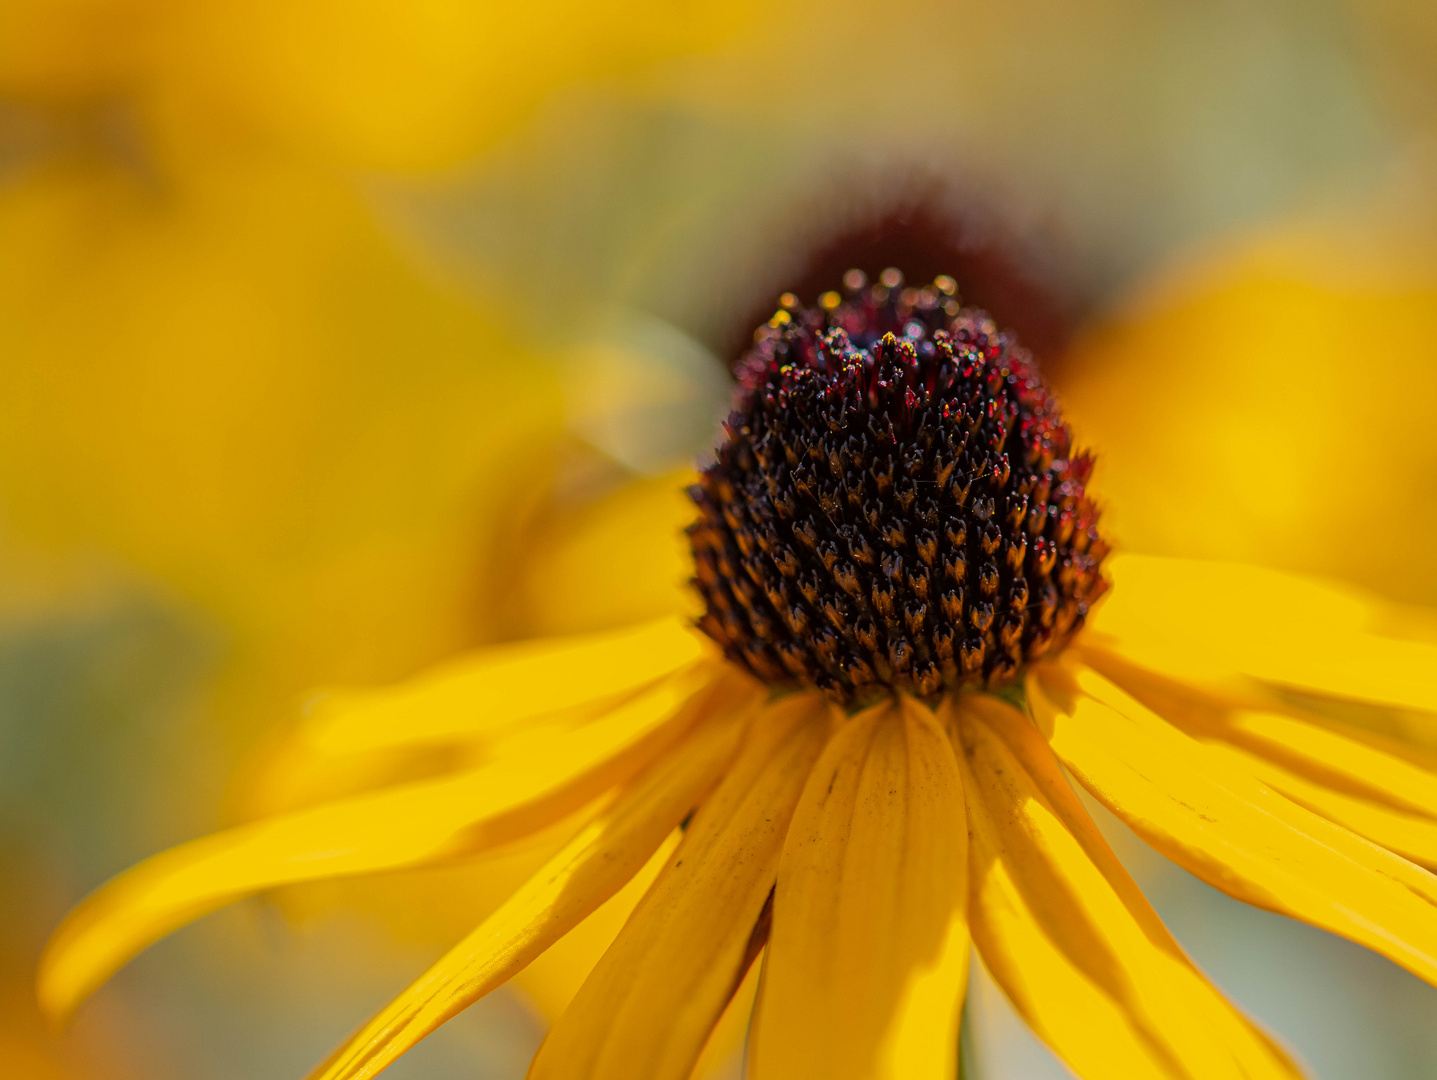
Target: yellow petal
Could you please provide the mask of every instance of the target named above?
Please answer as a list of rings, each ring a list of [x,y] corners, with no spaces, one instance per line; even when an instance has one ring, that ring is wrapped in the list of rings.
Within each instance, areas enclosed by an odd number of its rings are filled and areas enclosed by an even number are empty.
[[[1368,702],[1360,702],[1289,691],[1279,694],[1279,700],[1307,721],[1332,730],[1433,773],[1437,773],[1437,713],[1388,707]]]
[[[1064,379],[1064,410],[1104,456],[1102,488],[1125,544],[1134,549],[1242,559],[1259,564],[1305,567],[1370,584],[1394,595],[1437,601],[1437,566],[1429,556],[1437,525],[1437,500],[1430,497],[1437,456],[1429,420],[1437,389],[1437,291],[1429,264],[1430,242],[1411,227],[1417,216],[1393,209],[1340,227],[1283,222],[1184,260],[1144,283],[1142,299],[1089,328],[1067,362],[1074,377]],[[1363,355],[1382,356],[1382,391],[1355,386],[1349,327],[1361,327]],[[1381,3],[1348,7],[1360,21],[1377,11],[1430,20],[1431,4]],[[1398,243],[1376,239],[1387,227],[1372,227],[1380,215],[1406,234]],[[1397,69],[1389,55],[1369,68],[1381,79]],[[1411,53],[1429,72],[1437,69],[1430,51],[1420,47]],[[1425,105],[1436,102],[1425,74],[1419,84]]]
[[[268,757],[242,790],[247,816],[269,816],[370,790],[388,783],[471,767],[496,751],[494,742],[541,719],[547,724],[582,724],[610,710],[615,704],[712,653],[711,647],[679,619],[667,619],[604,633],[531,641],[486,648],[399,685],[380,689],[331,691],[317,695],[305,721]]]
[[[530,1068],[529,1080],[630,1080],[687,1080],[710,1032],[743,977],[760,943],[751,937],[773,886],[788,821],[834,722],[835,709],[817,694],[798,694],[769,706],[755,719],[745,745],[724,780],[695,815],[678,850],[543,1044]]]
[[[1194,967],[1118,861],[1071,790],[1048,746],[1025,716],[993,697],[973,696],[959,699],[957,733],[972,836],[972,884],[970,918],[973,940],[986,965],[1025,1020],[1080,1075],[1091,1080],[1154,1078],[1295,1078],[1302,1075],[1269,1038],[1243,1017]]]
[[[773,927],[766,960],[764,1002],[758,1017],[752,1075],[758,1078],[852,1080],[948,1080],[955,1075],[958,1023],[966,977],[968,940],[964,919],[967,851],[962,788],[951,745],[931,713],[915,701],[881,703],[848,721],[833,738],[809,778],[787,834],[774,900]]]
[[[535,717],[562,712],[640,688],[701,658],[709,652],[703,638],[674,617],[609,632],[539,640],[487,648],[395,687],[371,691],[335,691],[318,698],[299,736],[317,752],[338,754],[387,749],[394,746],[490,738]]]
[[[765,964],[765,952],[760,952],[711,1032],[692,1073],[690,1080],[726,1080],[741,1072],[756,1008],[758,987]]]
[[[568,1007],[584,981],[616,937],[671,856],[682,836],[682,830],[675,830],[646,863],[617,893],[515,975],[511,983],[538,1013],[546,1028]]]
[[[84,901],[56,932],[41,962],[38,993],[44,1010],[62,1017],[138,951],[187,922],[241,897],[279,885],[432,862],[491,849],[531,833],[574,812],[635,773],[704,716],[731,704],[734,693],[750,693],[750,681],[722,682],[707,693],[691,694],[691,687],[673,680],[577,731],[539,731],[485,767],[442,780],[407,785],[222,832],[161,853],[119,876]]]
[[[1414,762],[1434,760],[1415,748],[1382,746],[1368,734],[1331,720],[1241,707],[1198,693],[1158,674],[1145,671],[1106,649],[1081,648],[1082,659],[1158,714],[1199,740],[1223,740],[1321,785],[1357,797],[1381,802],[1410,813],[1437,818],[1437,774]]]
[[[1314,636],[1283,642],[1277,634],[1267,638],[1264,648],[1246,648],[1234,658],[1235,664],[1244,674],[1299,691],[1374,702],[1395,707],[1437,712],[1437,645],[1366,634]]]
[[[1298,804],[1382,846],[1426,866],[1437,866],[1437,775],[1414,763],[1425,758],[1425,752],[1328,719],[1241,708],[1140,668],[1104,648],[1079,647],[1079,655],[1134,698],[1238,768],[1255,777]]]
[[[1071,672],[1041,664],[1028,681],[1029,699],[1038,723],[1057,755],[1090,792],[1161,853],[1204,880],[1238,899],[1309,922],[1373,949],[1427,981],[1437,984],[1437,877],[1287,800],[1168,724],[1093,670]]]
[[[1297,804],[1383,847],[1430,869],[1437,866],[1437,821],[1431,817],[1407,812],[1318,783],[1269,759],[1222,742],[1207,742],[1207,746],[1237,769],[1247,772]]]
[[[376,1075],[445,1021],[502,984],[617,891],[639,869],[680,821],[710,790],[732,758],[744,730],[748,712],[705,725],[687,741],[630,782],[607,811],[591,823],[499,909],[368,1024],[315,1075],[318,1080],[355,1080]]]
[[[1354,633],[1370,627],[1373,606],[1365,594],[1355,588],[1314,580],[1256,565],[1139,555],[1125,552],[1111,556],[1104,567],[1114,586],[1088,623],[1097,631],[1122,637],[1154,633],[1198,644],[1245,630],[1256,617],[1265,632],[1311,634],[1315,627],[1324,633]]]
[[[634,480],[575,512],[555,513],[526,547],[522,564],[515,569],[516,585],[527,626],[537,633],[562,633],[647,619],[670,613],[702,615],[689,581],[693,574],[691,549],[684,529],[696,519],[697,509],[685,491],[698,477],[688,469],[653,478]]]
[[[1374,634],[1386,621],[1381,603],[1355,590],[1251,566],[1125,555],[1114,558],[1108,568],[1115,587],[1096,612],[1090,624],[1093,638],[1114,640],[1121,652],[1146,665],[1185,680],[1222,684],[1232,673],[1300,691],[1437,713],[1437,644]]]

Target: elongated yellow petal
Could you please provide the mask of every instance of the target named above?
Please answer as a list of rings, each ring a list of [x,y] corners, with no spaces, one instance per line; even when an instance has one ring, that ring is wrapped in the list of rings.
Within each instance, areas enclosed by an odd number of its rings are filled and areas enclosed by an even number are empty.
[[[1147,556],[1124,552],[1111,556],[1103,566],[1114,587],[1088,622],[1098,632],[1124,637],[1157,633],[1199,645],[1255,623],[1274,634],[1353,633],[1371,628],[1373,617],[1372,600],[1356,589],[1247,564]]]
[[[1437,713],[1437,643],[1384,636],[1375,632],[1385,621],[1381,603],[1355,590],[1252,566],[1123,555],[1108,564],[1115,588],[1090,620],[1090,639],[1111,640],[1119,651],[1151,667],[1185,680],[1220,685],[1234,674],[1301,691]]]
[[[835,709],[817,694],[799,694],[769,706],[754,721],[745,745],[722,783],[696,813],[679,848],[563,1016],[554,1025],[530,1068],[530,1080],[687,1080],[708,1035],[753,959],[755,925],[773,887],[785,833],[794,808],[833,725]]]
[[[1238,669],[1255,678],[1296,690],[1437,713],[1437,645],[1366,634],[1345,636],[1311,637],[1283,643],[1273,634],[1265,642],[1266,648],[1245,648],[1231,657]]]
[[[1358,702],[1299,692],[1288,691],[1280,696],[1294,714],[1310,723],[1326,728],[1414,765],[1430,773],[1437,774],[1437,713],[1390,707],[1368,702]]]
[[[580,726],[665,677],[690,670],[700,662],[719,666],[708,644],[675,618],[610,632],[531,641],[488,648],[402,684],[379,689],[330,691],[316,695],[305,720],[269,753],[241,791],[247,817],[266,817],[373,790],[390,783],[472,768],[495,752],[495,742],[536,723]]]
[[[317,752],[338,754],[380,750],[395,746],[487,737],[512,729],[533,718],[584,706],[642,687],[710,653],[699,635],[675,617],[616,631],[538,640],[488,648],[395,687],[368,691],[333,691],[318,697],[298,737]]]
[[[572,513],[557,513],[538,531],[517,572],[516,586],[527,624],[542,633],[560,633],[643,620],[670,613],[697,617],[703,613],[696,594],[687,583],[693,572],[692,551],[684,529],[695,519],[695,507],[686,490],[699,479],[696,471],[691,466],[654,477],[635,478]],[[581,384],[591,378],[615,386],[604,372],[619,355],[600,347],[598,352],[565,369],[565,395],[582,411],[596,405],[595,413],[587,418],[570,413],[571,429],[581,433],[591,427],[605,444],[604,428],[632,429],[635,417],[624,405],[612,413],[613,402],[603,403],[585,394]],[[647,368],[644,377],[633,371],[617,380],[625,394],[660,395],[643,406],[678,422],[682,403],[661,400],[669,393],[694,394],[699,388],[693,383],[671,389],[660,388]],[[599,398],[613,396],[600,389]]]
[[[1377,844],[1430,869],[1437,866],[1437,819],[1407,812],[1318,783],[1269,759],[1223,742],[1212,741],[1205,743],[1212,751],[1225,759],[1235,768],[1247,772],[1297,804]]]
[[[1302,1074],[1268,1037],[1249,1022],[1196,970],[1113,854],[1067,783],[1052,752],[1025,715],[992,697],[975,696],[959,701],[957,731],[973,846],[970,915],[973,940],[988,968],[1028,1024],[1080,1075],[1090,1080],[1296,1078]]]
[[[1369,733],[1354,731],[1335,721],[1236,707],[1137,668],[1103,649],[1081,649],[1081,656],[1145,706],[1227,759],[1236,768],[1251,774],[1300,805],[1424,866],[1437,866],[1437,775],[1415,764],[1412,747],[1405,757],[1377,745]]]
[[[967,851],[962,788],[951,745],[930,711],[913,700],[881,703],[848,721],[835,735],[810,775],[787,835],[774,899],[773,928],[766,960],[764,1005],[758,1020],[752,1075],[759,1080],[951,1080],[956,1071],[957,1029],[966,975],[968,940],[964,919]]]
[[[1291,715],[1222,700],[1140,667],[1106,648],[1085,646],[1077,650],[1084,661],[1155,712],[1197,738],[1224,740],[1312,781],[1356,797],[1378,801],[1407,812],[1437,818],[1437,759],[1423,750],[1337,721],[1309,714]]]
[[[696,694],[682,681],[670,681],[579,730],[535,731],[487,766],[451,778],[408,785],[236,828],[185,844],[154,857],[114,879],[83,902],[57,930],[41,961],[38,991],[42,1007],[53,1017],[63,1016],[138,951],[187,922],[243,896],[284,884],[419,864],[493,849],[560,820],[634,774],[697,721],[750,690],[751,683],[743,678]]]
[[[639,869],[667,835],[716,783],[738,746],[748,712],[702,725],[689,739],[631,781],[609,809],[590,824],[498,910],[387,1007],[315,1074],[316,1080],[356,1080],[376,1075],[437,1027],[504,982],[616,892]]]
[[[758,988],[765,962],[766,948],[757,956],[711,1032],[694,1067],[690,1080],[729,1080],[742,1066],[756,1009]]]
[[[1246,902],[1298,918],[1370,947],[1427,981],[1437,983],[1437,877],[1293,803],[1168,724],[1097,673],[1086,669],[1074,672],[1040,664],[1028,681],[1029,698],[1037,721],[1057,755],[1090,792],[1160,852],[1214,886]]]

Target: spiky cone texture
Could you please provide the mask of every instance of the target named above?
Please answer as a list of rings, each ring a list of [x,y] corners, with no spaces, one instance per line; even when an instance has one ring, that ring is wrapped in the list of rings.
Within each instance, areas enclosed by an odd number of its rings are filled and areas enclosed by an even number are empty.
[[[1029,355],[980,311],[961,308],[935,288],[895,290],[877,284],[824,306],[783,310],[739,365],[739,388],[723,442],[691,493],[703,516],[691,529],[697,587],[707,606],[699,624],[729,655],[767,683],[821,688],[846,704],[875,698],[895,687],[926,698],[945,688],[999,687],[1013,682],[1024,664],[1063,648],[1106,586],[1099,569],[1107,548],[1097,531],[1098,512],[1085,490],[1093,459],[1074,450],[1071,435]]]

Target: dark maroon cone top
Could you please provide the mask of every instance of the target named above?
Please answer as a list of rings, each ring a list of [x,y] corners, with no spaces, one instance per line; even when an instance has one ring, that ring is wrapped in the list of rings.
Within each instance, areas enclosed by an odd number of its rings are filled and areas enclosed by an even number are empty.
[[[981,311],[959,307],[947,277],[921,289],[901,288],[901,275],[890,269],[871,287],[856,271],[844,276],[848,294],[827,293],[810,309],[789,296],[740,363],[734,405],[714,461],[690,492],[702,515],[689,531],[705,613],[698,624],[735,661],[769,684],[819,687],[846,704],[861,704],[895,688],[926,697],[947,688],[996,688],[1017,681],[1025,664],[1059,650],[1081,627],[1090,606],[1106,588],[1100,565],[1108,549],[1097,531],[1098,512],[1085,490],[1093,458],[1073,450],[1070,432],[1028,353]]]

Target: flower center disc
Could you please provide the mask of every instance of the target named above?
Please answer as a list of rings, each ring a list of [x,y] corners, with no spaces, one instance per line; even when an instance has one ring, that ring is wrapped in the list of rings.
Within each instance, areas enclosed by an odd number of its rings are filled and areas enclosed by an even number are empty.
[[[1085,491],[1093,459],[1072,450],[1070,433],[1028,353],[979,310],[960,308],[948,277],[920,289],[902,287],[901,274],[889,269],[871,286],[858,271],[845,275],[846,294],[825,293],[815,308],[802,308],[791,294],[742,360],[726,438],[690,493],[702,514],[689,531],[705,613],[698,624],[733,659],[770,684],[819,687],[844,703],[861,702],[894,688],[927,697],[947,688],[1001,686],[1019,678],[1024,664],[1060,649],[1081,626],[1090,606],[1107,586],[1099,568],[1107,549],[1097,531],[1097,510]]]

